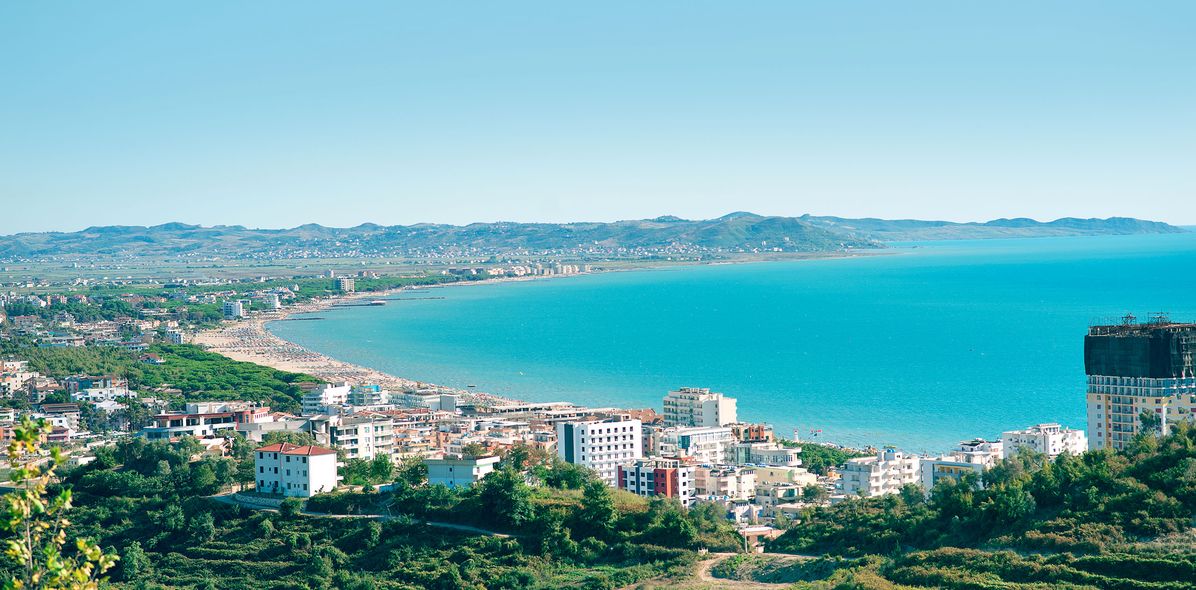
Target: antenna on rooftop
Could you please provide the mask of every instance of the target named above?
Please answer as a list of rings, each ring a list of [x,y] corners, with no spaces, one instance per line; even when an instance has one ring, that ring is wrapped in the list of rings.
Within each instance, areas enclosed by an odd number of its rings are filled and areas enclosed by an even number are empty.
[[[1132,325],[1136,322],[1137,318],[1132,313],[1128,313],[1121,318],[1122,325],[1128,326]]]
[[[1165,312],[1154,312],[1150,314],[1149,323],[1161,325],[1170,323],[1169,313]]]

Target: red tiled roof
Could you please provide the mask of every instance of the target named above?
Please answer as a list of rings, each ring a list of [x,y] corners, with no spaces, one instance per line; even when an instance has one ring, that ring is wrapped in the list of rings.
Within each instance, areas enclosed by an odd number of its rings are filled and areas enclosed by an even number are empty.
[[[256,452],[278,452],[289,455],[305,455],[310,456],[336,454],[335,450],[323,447],[315,446],[305,446],[295,445],[288,443],[276,443],[256,449]]]

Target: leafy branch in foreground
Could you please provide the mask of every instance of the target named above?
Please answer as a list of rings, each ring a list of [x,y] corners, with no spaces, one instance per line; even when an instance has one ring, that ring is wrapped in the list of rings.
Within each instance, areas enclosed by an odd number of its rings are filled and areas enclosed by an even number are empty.
[[[117,556],[104,554],[94,542],[84,539],[76,539],[74,551],[68,554],[63,552],[70,523],[64,514],[71,508],[71,491],[64,489],[52,496],[47,489],[64,457],[58,447],[50,448],[48,456],[42,455],[42,446],[52,428],[43,420],[34,421],[26,417],[13,428],[13,439],[7,447],[7,457],[12,468],[10,479],[14,489],[0,499],[2,526],[7,535],[3,542],[5,557],[17,566],[10,578],[4,581],[5,590],[85,590],[98,588],[100,576],[115,564]]]

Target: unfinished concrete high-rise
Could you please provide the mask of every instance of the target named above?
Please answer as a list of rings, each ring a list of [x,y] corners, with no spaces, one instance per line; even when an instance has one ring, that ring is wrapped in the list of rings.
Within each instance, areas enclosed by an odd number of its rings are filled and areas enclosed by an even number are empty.
[[[1158,314],[1145,323],[1138,323],[1133,316],[1126,316],[1120,324],[1092,326],[1085,338],[1085,366],[1087,381],[1088,440],[1090,449],[1122,449],[1135,435],[1143,430],[1143,412],[1155,417],[1148,421],[1165,435],[1173,424],[1182,420],[1192,420],[1196,406],[1196,324],[1171,322],[1164,314]]]

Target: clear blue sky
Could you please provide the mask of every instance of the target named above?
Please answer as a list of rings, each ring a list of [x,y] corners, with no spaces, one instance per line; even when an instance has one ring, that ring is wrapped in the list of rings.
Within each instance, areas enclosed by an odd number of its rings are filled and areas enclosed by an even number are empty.
[[[0,9],[0,233],[170,221],[276,227],[304,224],[607,220],[674,214],[695,219],[741,210],[784,215],[813,214],[977,220],[1005,216],[1134,216],[1191,224],[1196,216],[1196,2],[722,2],[673,2],[322,2],[5,2]]]

